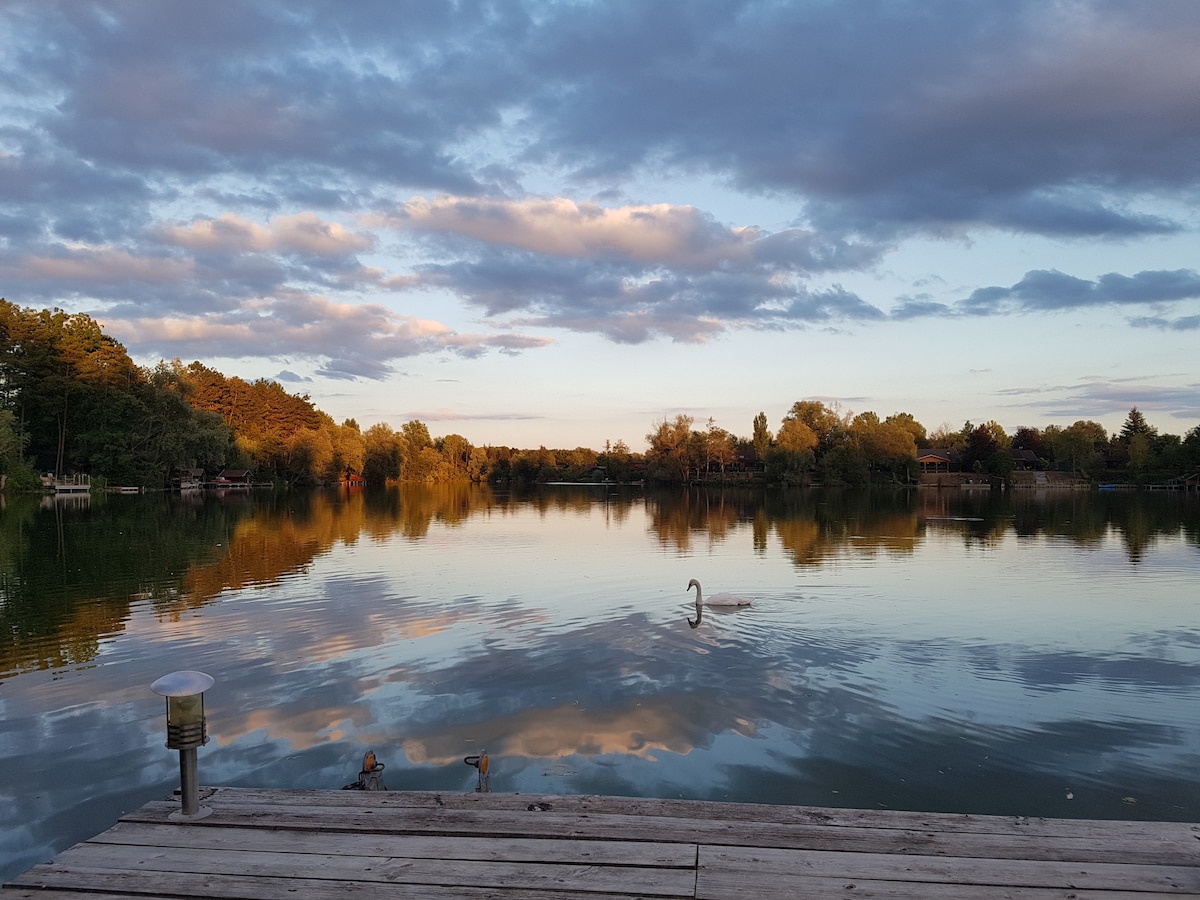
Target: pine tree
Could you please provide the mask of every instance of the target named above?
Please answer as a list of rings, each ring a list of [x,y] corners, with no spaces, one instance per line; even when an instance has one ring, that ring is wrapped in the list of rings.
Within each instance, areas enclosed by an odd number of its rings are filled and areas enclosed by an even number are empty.
[[[1155,429],[1148,425],[1142,413],[1134,406],[1130,411],[1120,433],[1120,440],[1127,443],[1136,435],[1141,434],[1151,436],[1155,435]]]

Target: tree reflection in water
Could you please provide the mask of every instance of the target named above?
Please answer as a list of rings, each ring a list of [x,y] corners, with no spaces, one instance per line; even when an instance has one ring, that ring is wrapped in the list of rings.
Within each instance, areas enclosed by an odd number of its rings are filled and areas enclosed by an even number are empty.
[[[97,497],[87,506],[55,507],[10,497],[0,516],[0,766],[22,777],[6,790],[0,856],[19,864],[106,827],[138,798],[168,791],[174,770],[147,685],[167,670],[197,667],[219,679],[208,699],[212,742],[201,754],[202,777],[210,782],[333,788],[344,783],[369,746],[387,760],[389,787],[471,788],[462,756],[489,748],[494,790],[598,792],[1041,815],[1194,818],[1200,777],[1186,761],[1200,742],[1200,634],[1194,585],[1200,566],[1200,505],[1194,495],[819,491],[757,492],[553,487],[518,494],[463,485],[281,494]],[[683,627],[678,586],[692,576],[755,594],[752,610]]]

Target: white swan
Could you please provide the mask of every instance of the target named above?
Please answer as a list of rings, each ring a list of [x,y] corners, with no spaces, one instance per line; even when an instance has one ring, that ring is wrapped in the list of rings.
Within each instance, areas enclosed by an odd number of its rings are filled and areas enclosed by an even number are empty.
[[[689,581],[687,590],[696,587],[696,604],[697,616],[696,620],[687,619],[692,628],[698,627],[702,619],[702,611],[704,605],[712,608],[737,608],[751,606],[751,598],[724,592],[716,594],[705,600],[702,595],[702,590],[700,582],[694,578]]]

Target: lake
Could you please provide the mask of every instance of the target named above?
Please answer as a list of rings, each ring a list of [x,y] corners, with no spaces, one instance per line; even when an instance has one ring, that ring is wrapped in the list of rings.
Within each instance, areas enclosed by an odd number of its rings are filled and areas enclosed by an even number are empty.
[[[376,750],[389,788],[471,791],[477,774],[462,758],[489,750],[493,791],[584,793],[1079,818],[1200,820],[1200,495],[1162,493],[911,491],[716,491],[550,486],[522,493],[458,486],[347,491],[116,496],[61,500],[7,497],[0,513],[0,878],[10,876],[113,824],[120,814],[169,793],[178,783],[178,754],[165,748],[164,704],[148,685],[170,670],[201,669],[217,680],[206,696],[210,742],[199,751],[201,784],[337,789],[355,780],[365,749]],[[706,611],[696,628],[691,577],[709,594],[729,590],[754,599],[747,609]]]

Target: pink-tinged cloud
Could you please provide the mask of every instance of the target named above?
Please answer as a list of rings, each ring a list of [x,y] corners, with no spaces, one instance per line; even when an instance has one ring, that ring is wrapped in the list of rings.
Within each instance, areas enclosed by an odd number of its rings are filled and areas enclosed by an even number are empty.
[[[488,350],[495,349],[506,354],[513,355],[527,349],[535,349],[553,344],[554,339],[546,337],[538,337],[509,333],[497,335],[462,334],[449,335],[442,339],[443,345],[467,357],[475,357],[483,355]]]
[[[493,349],[507,354],[540,347],[552,342],[549,338],[530,338],[514,334],[482,335],[458,334],[441,322],[400,315],[380,305],[336,303],[320,296],[293,292],[281,297],[256,299],[232,311],[193,315],[164,315],[153,317],[103,317],[104,329],[135,352],[192,358],[303,357],[315,361],[323,375],[347,379],[388,377],[393,360],[446,351],[471,358]]]
[[[706,269],[730,262],[744,264],[752,258],[754,244],[760,233],[757,228],[724,227],[695,207],[660,204],[610,208],[560,197],[517,200],[481,199],[445,196],[430,200],[419,197],[405,203],[391,216],[366,216],[364,224],[421,232],[447,233],[469,237],[489,244],[510,246],[546,255],[581,259],[629,261],[643,265],[670,265]]]
[[[239,253],[247,252],[316,255],[328,257],[349,256],[370,250],[375,244],[371,235],[349,231],[338,223],[325,221],[311,212],[306,211],[292,215],[275,217],[264,226],[229,212],[216,218],[197,217],[188,225],[166,226],[159,229],[156,234],[162,242],[196,251]]]
[[[514,318],[509,324],[516,327],[558,328],[587,333],[592,332],[602,334],[613,342],[621,344],[639,344],[662,334],[679,343],[702,344],[718,336],[727,329],[727,323],[708,315],[674,316],[668,313],[659,313],[652,309],[631,309],[603,315],[572,311],[543,316],[529,316]]]
[[[114,334],[142,343],[157,341],[178,342],[219,342],[232,348],[240,345],[255,356],[265,353],[306,352],[321,356],[323,350],[363,340],[382,341],[399,341],[414,345],[440,343],[453,337],[453,330],[439,322],[394,314],[382,306],[367,304],[357,306],[330,302],[324,298],[300,295],[286,300],[263,300],[244,305],[239,311],[216,314],[133,318],[113,321],[109,327]]]
[[[425,422],[489,421],[520,421],[541,419],[545,416],[535,414],[500,412],[491,411],[484,413],[473,413],[457,411],[442,407],[435,410],[417,410],[405,412],[405,417]]]
[[[80,285],[130,281],[150,283],[170,283],[190,278],[195,275],[195,266],[191,259],[168,257],[139,256],[111,247],[70,246],[62,249],[61,254],[53,255],[46,254],[29,256],[11,266],[5,266],[0,272],[13,278],[34,278],[73,283],[78,290]]]

